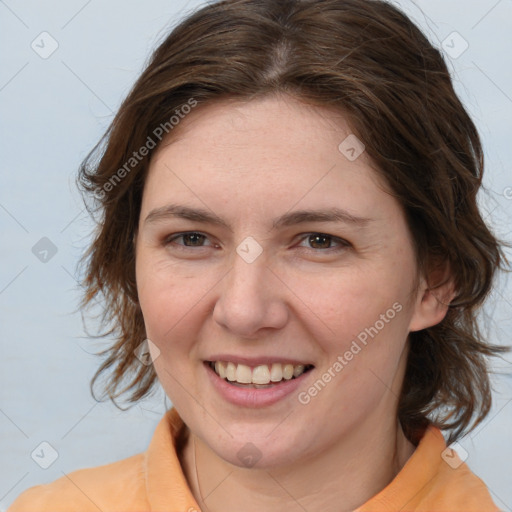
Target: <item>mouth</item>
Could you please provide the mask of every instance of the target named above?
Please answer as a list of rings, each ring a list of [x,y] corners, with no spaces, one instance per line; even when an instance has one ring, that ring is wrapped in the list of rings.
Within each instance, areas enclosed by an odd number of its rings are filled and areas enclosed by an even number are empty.
[[[252,367],[244,364],[227,361],[206,361],[205,364],[211,368],[219,377],[231,385],[237,387],[259,389],[273,387],[287,381],[293,380],[312,370],[314,366],[310,364],[274,363],[268,364],[263,364]]]

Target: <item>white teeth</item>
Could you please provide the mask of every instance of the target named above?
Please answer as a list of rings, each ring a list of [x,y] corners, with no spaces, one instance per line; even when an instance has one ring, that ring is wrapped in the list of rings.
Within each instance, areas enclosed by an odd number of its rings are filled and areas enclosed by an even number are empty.
[[[293,376],[296,377],[300,376],[304,371],[305,368],[304,365],[295,365],[293,371]]]
[[[222,378],[226,378],[226,368],[223,362],[217,361],[215,364],[215,370],[219,375]]]
[[[231,362],[216,361],[213,365],[215,371],[221,378],[226,379],[231,382],[236,382],[242,384],[252,384],[258,386],[264,386],[290,379],[299,377],[305,370],[307,366],[300,364],[296,365],[290,364],[273,363],[270,367],[267,365],[259,365],[253,368],[243,364],[235,364]]]
[[[293,376],[293,374],[294,368],[292,364],[287,364],[283,366],[283,378],[287,380],[290,380]]]
[[[236,370],[236,381],[243,384],[250,384],[252,381],[252,375],[251,368],[248,366],[242,364],[238,364]]]
[[[227,362],[226,373],[226,378],[230,381],[235,381],[236,379],[236,366],[234,363],[230,362],[228,364]]]
[[[252,384],[268,384],[270,381],[270,373],[267,365],[261,365],[254,368],[252,372]]]
[[[282,366],[281,364],[277,363],[273,363],[271,368],[270,375],[270,380],[273,382],[278,382],[282,380],[283,379]]]

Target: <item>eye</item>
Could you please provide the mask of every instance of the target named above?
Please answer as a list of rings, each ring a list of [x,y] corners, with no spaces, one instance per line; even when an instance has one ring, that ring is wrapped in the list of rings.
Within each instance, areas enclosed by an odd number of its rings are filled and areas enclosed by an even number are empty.
[[[185,232],[171,235],[165,238],[163,242],[165,246],[172,244],[186,248],[193,247],[204,247],[203,242],[208,239],[206,235],[198,232]],[[175,243],[175,241],[181,239],[184,243]]]
[[[300,239],[302,243],[306,242],[314,252],[322,252],[341,251],[351,246],[348,241],[332,235],[321,233],[308,233]],[[184,232],[170,235],[163,240],[163,245],[166,246],[172,245],[184,250],[195,247],[200,248],[211,246],[214,247],[219,247],[218,244],[214,244],[210,243],[206,245],[204,243],[209,241],[208,236],[199,232]],[[181,243],[176,242],[181,239]]]
[[[328,234],[320,233],[310,233],[301,239],[304,243],[305,240],[310,246],[313,249],[317,252],[324,251],[340,251],[345,249],[351,246],[349,242],[343,239]],[[339,246],[337,247],[332,247],[333,242]]]

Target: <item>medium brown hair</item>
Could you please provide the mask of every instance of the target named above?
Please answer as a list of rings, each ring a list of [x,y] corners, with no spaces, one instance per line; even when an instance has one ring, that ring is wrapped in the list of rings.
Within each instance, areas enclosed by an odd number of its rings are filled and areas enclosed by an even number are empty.
[[[107,372],[105,394],[114,401],[126,392],[133,403],[149,393],[157,377],[152,366],[141,365],[133,352],[146,336],[135,280],[134,236],[138,224],[142,194],[151,154],[134,162],[134,152],[157,141],[158,126],[171,131],[171,119],[193,100],[200,106],[227,98],[247,100],[275,93],[290,94],[309,103],[334,108],[346,115],[352,128],[403,209],[412,235],[419,269],[428,276],[435,267],[449,267],[456,293],[441,324],[410,334],[408,362],[397,414],[406,435],[413,441],[429,422],[450,432],[450,442],[477,425],[490,410],[491,393],[486,356],[496,355],[506,349],[484,342],[477,326],[477,312],[490,291],[496,271],[507,262],[500,244],[487,227],[477,207],[476,196],[482,182],[483,152],[477,130],[453,89],[449,72],[441,54],[405,15],[387,2],[376,0],[227,0],[202,7],[176,26],[156,50],[103,137],[82,164],[78,180],[84,192],[95,197],[90,209],[101,213],[95,237],[83,260],[86,269],[84,307],[101,298],[104,303],[103,334],[113,337],[112,345],[101,353],[106,357],[90,385]]]

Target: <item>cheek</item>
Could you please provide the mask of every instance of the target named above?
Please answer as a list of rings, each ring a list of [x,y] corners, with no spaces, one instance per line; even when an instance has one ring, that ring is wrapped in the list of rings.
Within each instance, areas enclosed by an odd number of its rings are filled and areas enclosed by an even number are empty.
[[[347,309],[333,329],[337,334],[315,340],[322,347],[326,356],[317,372],[316,379],[300,390],[298,402],[315,411],[314,416],[320,418],[328,418],[335,431],[343,426],[355,425],[376,410],[381,409],[383,403],[391,411],[395,399],[399,396],[405,360],[402,356],[407,339],[407,316],[409,312],[401,302],[388,302],[381,308],[370,306],[364,310],[358,305],[347,305]]]
[[[155,371],[162,386],[174,405],[179,407],[181,411],[186,411],[191,407],[189,391],[196,396],[193,378],[193,369],[189,363],[193,356],[195,333],[194,329],[200,324],[198,320],[202,307],[201,298],[208,290],[202,278],[187,275],[168,264],[156,262],[151,264],[142,257],[138,260],[137,283],[140,303],[144,319],[147,336],[158,349],[157,356],[152,356]]]
[[[375,405],[386,390],[391,387],[399,369],[402,354],[407,338],[409,321],[412,312],[408,302],[409,283],[407,272],[399,273],[377,266],[356,271],[352,268],[334,273],[329,276],[304,276],[295,281],[294,292],[308,307],[308,323],[303,324],[312,334],[317,346],[323,353],[319,378],[333,383],[317,404],[339,403],[345,412],[352,407],[365,407],[369,404]],[[359,396],[359,406],[353,401],[354,396]],[[320,382],[316,388],[324,389]]]
[[[205,278],[204,273],[200,274],[188,271],[184,272],[182,268],[170,264],[164,260],[152,260],[141,251],[137,261],[137,282],[138,294],[148,336],[162,351],[168,350],[171,340],[178,339],[187,341],[183,334],[184,330],[191,328],[190,318],[195,314],[197,315],[201,308],[201,299],[211,286]]]
[[[293,283],[293,291],[297,298],[299,303],[306,305],[309,312],[308,316],[328,338],[340,341],[350,339],[365,328],[371,326],[397,302],[403,303],[404,297],[404,288],[400,282],[390,277],[392,273],[381,268],[373,269],[367,266],[359,269],[354,268],[340,269],[322,274],[289,276],[289,280]],[[395,311],[391,310],[390,315],[394,315]]]

